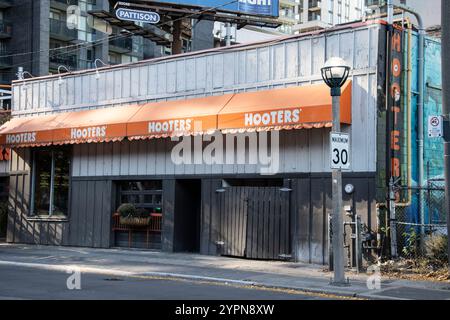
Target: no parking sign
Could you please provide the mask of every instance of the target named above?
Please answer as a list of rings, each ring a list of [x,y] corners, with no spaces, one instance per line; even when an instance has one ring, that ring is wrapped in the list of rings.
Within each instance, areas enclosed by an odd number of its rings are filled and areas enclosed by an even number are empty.
[[[428,119],[428,134],[429,138],[439,138],[443,136],[442,116],[429,116]]]

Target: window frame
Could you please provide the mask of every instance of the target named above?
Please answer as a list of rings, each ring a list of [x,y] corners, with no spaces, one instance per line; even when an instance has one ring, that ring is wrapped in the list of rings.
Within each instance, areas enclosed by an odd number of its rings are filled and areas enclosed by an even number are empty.
[[[152,203],[147,202],[135,203],[131,203],[137,208],[151,209],[150,208],[154,209],[158,207],[163,208],[164,199],[163,194],[163,180],[157,179],[143,179],[141,180],[122,180],[116,181],[117,187],[117,196],[116,194],[117,199],[116,201],[118,206],[124,203],[130,203],[128,202],[122,202],[122,196],[148,196],[148,195],[152,196]],[[140,190],[124,190],[122,184],[122,183],[127,182],[143,182],[145,181],[158,182],[156,183],[160,184],[160,188],[156,189]],[[161,196],[161,203],[159,204],[153,202],[154,196]]]
[[[30,200],[29,212],[28,216],[32,218],[53,218],[68,219],[70,215],[71,202],[72,182],[73,153],[73,147],[68,147],[67,150],[69,153],[68,157],[70,162],[69,164],[68,181],[69,184],[68,189],[67,214],[63,215],[53,215],[54,191],[55,163],[54,152],[61,148],[55,147],[45,147],[43,148],[36,148],[31,150],[31,159],[30,192]],[[51,162],[50,185],[49,206],[48,210],[48,214],[44,215],[36,214],[35,209],[35,202],[36,176],[36,151],[48,150],[51,154]]]

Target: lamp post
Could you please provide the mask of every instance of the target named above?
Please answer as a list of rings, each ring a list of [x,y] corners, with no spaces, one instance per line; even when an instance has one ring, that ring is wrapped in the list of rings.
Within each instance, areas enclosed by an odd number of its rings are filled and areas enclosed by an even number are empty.
[[[344,250],[343,227],[342,204],[342,173],[341,169],[333,169],[332,174],[332,241],[333,263],[334,274],[333,285],[346,285],[345,279],[344,262]],[[321,70],[323,80],[331,89],[333,122],[332,131],[338,134],[341,130],[340,123],[340,105],[341,87],[346,81],[350,72],[350,68],[342,58],[334,57],[329,59]]]

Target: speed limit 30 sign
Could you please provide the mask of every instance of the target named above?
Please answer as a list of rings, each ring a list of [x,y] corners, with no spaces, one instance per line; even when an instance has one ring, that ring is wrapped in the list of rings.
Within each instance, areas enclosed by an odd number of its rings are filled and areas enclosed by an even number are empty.
[[[332,132],[330,135],[331,169],[341,169],[346,170],[350,169],[350,135],[345,133],[340,133]]]

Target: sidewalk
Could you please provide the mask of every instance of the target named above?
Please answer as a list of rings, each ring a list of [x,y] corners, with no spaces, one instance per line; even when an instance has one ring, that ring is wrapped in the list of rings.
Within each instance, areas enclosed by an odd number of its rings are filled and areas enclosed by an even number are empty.
[[[179,278],[197,281],[205,281],[226,283],[245,286],[257,286],[287,289],[357,298],[378,299],[450,299],[450,283],[421,282],[403,280],[381,279],[381,290],[369,290],[366,283],[368,276],[364,274],[358,275],[349,273],[350,287],[335,287],[330,285],[331,273],[323,271],[324,267],[300,263],[256,261],[223,257],[207,256],[195,254],[167,253],[152,251],[129,250],[123,249],[95,249],[89,248],[0,244],[0,265],[10,265],[59,270],[72,266],[76,266],[86,273],[97,273],[120,276],[170,278]]]

